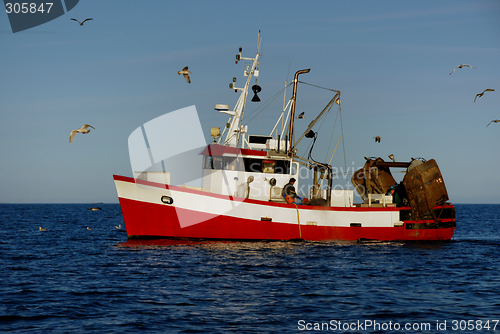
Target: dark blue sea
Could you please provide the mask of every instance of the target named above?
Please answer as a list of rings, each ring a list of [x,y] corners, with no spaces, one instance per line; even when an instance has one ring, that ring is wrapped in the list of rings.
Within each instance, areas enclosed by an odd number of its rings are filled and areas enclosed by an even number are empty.
[[[362,242],[330,242],[326,243],[304,242],[146,242],[128,241],[119,204],[98,204],[102,210],[95,211],[87,210],[96,204],[1,204],[0,212],[0,332],[25,333],[301,333],[305,332],[344,333],[427,333],[500,332],[500,205],[456,205],[457,225],[454,240],[447,242]]]

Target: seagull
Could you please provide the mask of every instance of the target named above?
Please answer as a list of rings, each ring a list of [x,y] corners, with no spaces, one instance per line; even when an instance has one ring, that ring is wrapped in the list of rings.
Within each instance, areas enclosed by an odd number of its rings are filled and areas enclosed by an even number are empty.
[[[91,230],[91,228],[89,227],[87,227],[87,230]]]
[[[87,209],[93,211],[103,210],[99,207],[93,207],[91,208]]]
[[[499,123],[500,121],[498,118],[497,120],[493,120],[488,123],[487,128],[492,122],[496,123]]]
[[[486,89],[481,93],[477,94],[474,100],[475,103],[477,97],[482,97],[486,91],[494,91],[494,89]]]
[[[377,136],[372,138],[376,139],[375,140],[375,142],[379,142],[380,144],[381,138],[380,136]]]
[[[76,130],[72,130],[70,134],[69,142],[71,143],[75,136],[77,132],[78,133],[86,134],[90,132],[90,129],[87,128],[90,127],[93,129],[96,129],[92,126],[87,124],[84,124],[82,127],[82,128]]]
[[[300,119],[301,119],[305,118],[304,114],[306,113],[304,112],[301,113],[295,118]]]
[[[40,231],[45,231],[48,229],[44,228],[43,229],[40,225],[39,230]]]
[[[190,73],[192,72],[188,71],[188,66],[185,67],[181,70],[183,71],[178,71],[179,76],[180,75],[182,74],[186,80],[188,84],[189,82],[190,84],[190,81],[189,73]]]
[[[114,226],[118,229],[121,229],[121,224],[117,226]]]
[[[461,64],[457,66],[456,66],[452,72],[451,71],[450,75],[458,68],[469,67],[475,69],[475,68],[470,65],[466,64]]]
[[[92,18],[88,18],[81,22],[76,19],[72,18],[70,19],[76,21],[81,25],[79,26],[83,26],[84,22],[91,20],[93,20]]]

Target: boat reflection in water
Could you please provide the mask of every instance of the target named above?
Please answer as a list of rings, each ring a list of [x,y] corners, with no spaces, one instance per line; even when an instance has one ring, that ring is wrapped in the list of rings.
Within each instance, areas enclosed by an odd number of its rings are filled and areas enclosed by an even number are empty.
[[[169,239],[158,238],[160,239],[130,239],[125,242],[117,244],[121,247],[140,248],[159,248],[173,246],[191,246],[213,244],[220,244],[237,243],[233,241],[196,240]]]

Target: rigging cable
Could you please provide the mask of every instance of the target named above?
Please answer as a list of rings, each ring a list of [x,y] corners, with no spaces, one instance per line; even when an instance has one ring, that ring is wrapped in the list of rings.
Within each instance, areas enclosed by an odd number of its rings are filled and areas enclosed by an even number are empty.
[[[339,92],[338,90],[334,90],[329,88],[324,87],[312,84],[301,81],[299,81],[297,82],[312,86],[323,89],[335,92]]]
[[[318,165],[322,166],[326,169],[330,169],[329,166],[329,164],[317,161],[312,158],[312,151],[317,138],[317,132],[314,132],[313,142],[311,146],[311,148],[309,152],[308,157],[307,159],[312,161],[316,163]]]
[[[322,119],[317,131],[318,133],[324,123],[333,105],[333,103],[326,112],[326,113]],[[316,133],[314,138],[315,138],[313,143],[309,144],[306,149],[306,151],[311,147],[308,157],[308,158],[317,163],[319,163],[312,158],[311,151],[312,153],[312,145],[313,147],[315,140],[316,142],[316,137],[317,133]],[[328,156],[328,152],[330,147],[333,140],[333,132],[332,130],[332,135],[330,141],[329,147],[327,152],[327,156]],[[333,129],[335,129],[336,119],[335,122]],[[326,156],[325,161],[327,158]],[[320,164],[324,164],[322,163],[320,163]],[[327,89],[330,90],[332,89]]]
[[[262,105],[260,106],[256,109],[251,112],[247,115],[247,118],[255,113],[257,113],[247,121],[246,122],[244,125],[247,125],[256,117],[276,99],[285,89],[286,88],[283,88],[269,99]],[[287,87],[291,85],[291,83],[287,85]]]
[[[339,103],[339,111],[335,120],[334,126],[334,130],[336,125],[337,119],[340,115],[340,122],[341,132],[342,144],[344,160],[344,166],[346,171],[347,169],[347,163],[345,147],[344,135],[343,130],[343,126],[341,109],[341,105]],[[315,87],[339,93],[339,91],[324,87],[312,84],[307,83],[302,81],[298,81],[301,83]],[[330,143],[327,152],[327,156],[333,140],[333,130],[332,133]],[[311,155],[312,147],[310,151],[309,156]],[[312,161],[318,162],[311,158]],[[318,129],[321,128],[322,123]],[[348,174],[346,173],[342,173],[346,175]],[[314,145],[314,143],[313,142],[312,146]]]

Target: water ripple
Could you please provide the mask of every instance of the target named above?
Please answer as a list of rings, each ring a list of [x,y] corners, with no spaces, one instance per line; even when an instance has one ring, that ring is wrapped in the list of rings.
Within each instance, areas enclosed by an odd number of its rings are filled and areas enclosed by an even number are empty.
[[[298,332],[298,321],[317,322],[371,320],[382,322],[428,322],[435,324],[437,320],[498,320],[500,305],[498,299],[500,284],[498,252],[500,237],[497,227],[500,219],[500,205],[457,205],[458,224],[454,242],[395,242],[233,242],[156,240],[152,241],[128,241],[125,232],[114,227],[123,223],[119,205],[101,203],[102,211],[87,211],[89,205],[70,205],[0,205],[1,300],[0,309],[0,330],[20,333],[33,332],[134,333],[140,331],[151,333],[253,333]],[[43,226],[48,231],[39,231],[37,226]]]

